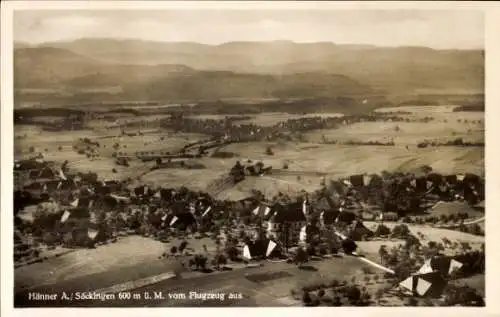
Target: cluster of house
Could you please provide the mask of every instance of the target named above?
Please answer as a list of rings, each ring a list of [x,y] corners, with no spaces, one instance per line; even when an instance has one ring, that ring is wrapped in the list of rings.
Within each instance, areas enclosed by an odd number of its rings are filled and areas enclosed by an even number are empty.
[[[81,231],[86,229],[90,240],[109,237],[121,229],[135,230],[142,228],[153,235],[157,232],[173,230],[208,231],[213,230],[215,223],[231,223],[243,221],[248,224],[258,224],[267,229],[267,236],[285,247],[303,243],[318,227],[335,226],[340,235],[355,240],[360,240],[374,235],[360,221],[364,203],[375,197],[386,195],[386,201],[378,213],[382,218],[393,209],[397,214],[404,206],[399,206],[397,201],[387,200],[387,196],[413,193],[415,197],[436,196],[436,200],[449,199],[484,200],[484,182],[479,176],[470,174],[443,176],[436,173],[429,173],[417,177],[403,174],[377,175],[354,175],[341,180],[333,181],[320,191],[299,197],[275,197],[271,199],[249,195],[236,201],[218,200],[206,193],[189,191],[185,188],[154,188],[144,185],[133,187],[126,182],[112,181],[100,181],[95,173],[71,175],[41,160],[16,161],[15,172],[27,174],[30,181],[16,191],[14,197],[15,214],[28,205],[35,205],[45,201],[53,201],[59,205],[57,222],[42,230],[52,231],[71,223]],[[99,230],[108,232],[100,234]],[[73,232],[67,228],[66,232]]]
[[[275,140],[279,138],[286,137],[295,132],[302,132],[320,129],[330,129],[345,125],[353,124],[361,122],[405,122],[411,120],[406,118],[395,116],[389,116],[375,113],[366,115],[354,115],[339,117],[309,117],[311,116],[295,119],[290,119],[277,123],[272,126],[260,126],[256,124],[239,124],[233,120],[223,119],[218,120],[212,119],[201,119],[174,117],[163,120],[162,126],[166,128],[172,128],[178,131],[207,134],[216,137],[220,137],[227,136],[232,142],[244,142],[266,140]],[[424,120],[422,119],[411,119],[414,120]]]

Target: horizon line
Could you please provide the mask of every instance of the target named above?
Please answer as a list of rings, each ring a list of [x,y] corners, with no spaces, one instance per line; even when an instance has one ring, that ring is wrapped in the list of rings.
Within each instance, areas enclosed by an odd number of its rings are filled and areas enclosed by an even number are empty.
[[[328,41],[313,41],[309,42],[305,41],[297,41],[284,39],[274,40],[264,40],[260,41],[254,40],[238,40],[223,42],[217,44],[211,43],[205,43],[193,41],[167,41],[143,39],[136,37],[82,37],[78,38],[70,38],[53,41],[36,42],[24,41],[20,40],[18,41],[14,39],[12,44],[22,44],[35,47],[50,44],[70,43],[85,40],[104,40],[121,42],[132,41],[136,41],[163,44],[196,44],[213,47],[221,46],[233,43],[266,43],[287,42],[293,44],[331,44],[335,46],[361,46],[377,48],[423,48],[436,51],[447,51],[451,50],[464,51],[477,51],[475,50],[485,51],[485,47],[457,48],[435,48],[430,46],[414,45],[396,45],[392,46],[388,45],[380,45],[365,43],[343,43]]]

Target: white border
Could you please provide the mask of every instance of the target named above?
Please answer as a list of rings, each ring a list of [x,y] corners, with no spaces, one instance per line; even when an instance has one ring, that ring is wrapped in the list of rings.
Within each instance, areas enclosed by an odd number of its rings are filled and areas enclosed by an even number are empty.
[[[242,10],[255,9],[279,10],[288,9],[320,9],[325,10],[338,9],[382,9],[386,10],[407,9],[432,9],[481,10],[485,12],[486,82],[486,145],[485,155],[487,182],[486,208],[489,212],[486,221],[487,244],[487,259],[486,308],[400,308],[396,309],[376,307],[360,308],[336,308],[333,312],[328,308],[268,308],[264,310],[257,308],[239,308],[236,313],[233,308],[211,309],[204,309],[202,313],[208,317],[237,314],[250,316],[256,313],[266,313],[294,315],[308,313],[331,315],[354,313],[363,316],[367,314],[387,317],[392,315],[399,316],[409,313],[415,315],[467,316],[478,314],[483,315],[500,316],[500,296],[499,287],[495,282],[500,282],[499,269],[500,250],[495,242],[500,240],[500,215],[494,206],[500,206],[500,178],[495,164],[500,156],[499,146],[500,122],[498,115],[500,111],[500,7],[498,2],[400,2],[392,1],[370,2],[284,2],[267,2],[257,1],[247,2],[191,1],[181,2],[143,1],[2,1],[1,30],[2,45],[1,50],[1,155],[1,225],[1,316],[29,316],[35,314],[41,316],[63,316],[74,315],[87,317],[89,314],[107,316],[132,316],[153,315],[160,316],[192,313],[196,314],[195,308],[143,309],[74,309],[13,309],[13,238],[12,214],[13,156],[13,131],[12,24],[13,10],[33,9],[42,10],[62,9],[83,10],[96,9],[100,10],[177,9],[205,9],[209,10],[236,9]]]

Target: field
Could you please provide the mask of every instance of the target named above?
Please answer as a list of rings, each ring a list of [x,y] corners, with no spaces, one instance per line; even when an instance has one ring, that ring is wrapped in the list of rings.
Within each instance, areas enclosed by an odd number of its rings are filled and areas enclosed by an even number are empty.
[[[133,156],[138,152],[174,152],[191,142],[206,139],[205,135],[189,133],[174,133],[160,129],[149,131],[143,130],[143,135],[134,136],[120,135],[121,129],[68,131],[61,133],[43,131],[35,126],[15,126],[15,153],[18,158],[29,154],[29,148],[33,146],[35,151],[44,153],[45,159],[60,162],[68,160],[72,169],[82,172],[95,171],[103,178],[124,179],[144,175],[143,181],[155,185],[170,183],[188,186],[199,189],[206,189],[211,183],[224,176],[236,161],[259,160],[273,167],[273,174],[259,179],[247,179],[233,190],[247,192],[257,187],[270,196],[278,192],[297,192],[303,189],[319,188],[321,177],[336,178],[358,173],[379,173],[383,171],[412,171],[425,164],[442,173],[461,173],[468,172],[484,175],[484,150],[477,147],[451,147],[417,148],[415,144],[426,139],[445,141],[461,137],[470,141],[484,141],[484,124],[477,122],[485,113],[442,111],[449,108],[423,107],[411,108],[406,106],[405,111],[414,110],[414,114],[406,116],[418,117],[431,114],[437,119],[427,123],[405,122],[364,122],[326,131],[319,130],[306,133],[305,137],[308,143],[286,142],[259,142],[231,144],[219,149],[238,155],[230,159],[205,158],[192,161],[203,164],[206,168],[201,170],[163,169],[148,172],[152,165],[136,160],[130,161],[131,167],[116,166],[110,154],[118,152]],[[100,142],[99,157],[91,158],[76,153],[72,147],[75,140],[86,137]],[[396,146],[361,146],[321,144],[323,138],[336,140],[381,141],[395,140]],[[300,116],[278,113],[253,114],[254,123],[265,125]],[[266,148],[271,147],[275,155],[266,155]],[[199,118],[221,118],[226,116],[210,115]],[[123,114],[115,114],[119,120],[128,120],[137,118],[121,118]],[[469,118],[468,124],[457,122]],[[112,148],[116,142],[121,146],[116,149]],[[125,132],[134,133],[133,129],[128,128]],[[286,163],[289,169],[281,170]],[[118,173],[111,172],[114,167]]]
[[[128,236],[120,239],[115,243],[100,246],[95,249],[79,249],[56,258],[51,258],[43,262],[20,267],[15,270],[16,277],[15,282],[16,289],[34,288],[44,285],[59,283],[65,281],[94,276],[101,273],[114,272],[127,269],[135,268],[136,274],[146,274],[146,276],[174,270],[176,260],[159,259],[163,252],[168,252],[173,245],[178,246],[181,241],[173,238],[169,243],[164,243],[140,236]],[[201,240],[190,239],[188,247],[192,248],[197,252],[203,252],[202,244],[206,245],[209,252],[215,249],[214,241],[206,238]],[[127,280],[132,277],[121,275],[121,279]]]
[[[410,171],[427,164],[440,173],[458,173],[466,171],[481,174],[484,168],[484,154],[476,148],[441,147],[420,149],[416,148],[408,150],[403,147],[369,146],[349,146],[320,144],[264,143],[255,143],[250,146],[246,144],[231,144],[223,150],[238,153],[242,160],[248,159],[261,160],[279,170],[286,162],[290,171],[294,171],[322,173],[337,177],[341,177],[358,173],[379,173],[383,171]],[[270,145],[275,155],[271,156],[265,154],[265,150]]]
[[[220,146],[217,150],[233,153],[234,157],[224,159],[206,156],[195,159],[186,159],[186,163],[200,164],[199,168],[178,167],[151,169],[156,162],[143,162],[136,157],[137,152],[158,153],[175,153],[189,143],[207,139],[209,135],[181,132],[175,133],[155,125],[162,116],[147,115],[135,117],[120,113],[110,113],[116,120],[91,120],[88,130],[56,132],[47,132],[34,125],[15,125],[15,158],[23,158],[41,152],[46,160],[61,163],[68,159],[70,172],[96,172],[100,179],[133,179],[135,184],[146,184],[151,186],[176,187],[184,186],[192,190],[207,191],[218,199],[239,200],[251,196],[254,190],[259,190],[268,198],[284,193],[293,196],[304,191],[311,192],[320,188],[323,181],[364,173],[401,172],[413,172],[425,165],[442,174],[472,173],[484,176],[484,147],[443,146],[418,148],[417,143],[426,140],[442,142],[462,138],[466,141],[484,142],[484,113],[466,112],[453,112],[451,107],[402,107],[378,110],[382,112],[406,111],[412,114],[397,114],[414,121],[429,116],[435,119],[429,122],[364,122],[348,125],[332,130],[317,130],[304,133],[302,141],[263,141],[236,143]],[[162,243],[145,237],[131,236],[119,239],[116,243],[99,246],[95,249],[79,249],[64,255],[15,269],[16,289],[24,289],[57,283],[81,283],[92,289],[179,269],[179,259],[158,259],[161,254],[181,241]],[[201,278],[200,283],[187,278],[187,283],[178,287],[185,289],[190,282],[203,291],[238,291],[247,295],[241,305],[274,306],[299,305],[289,291],[314,282],[329,282],[333,279],[350,280],[353,276],[360,282],[369,274],[365,273],[368,264],[348,256],[310,263],[315,269],[304,271],[289,263],[266,263],[264,268],[237,270],[220,274],[220,278]],[[423,234],[422,242],[448,240],[468,242],[473,249],[479,249],[485,237],[423,225],[412,225],[408,226],[414,235]],[[273,166],[270,174],[248,177],[236,184],[224,181],[236,160],[245,163],[262,161],[265,166]],[[285,120],[317,115],[293,115],[282,113],[249,114],[252,119],[237,121],[233,124],[251,123],[262,126],[272,126]],[[402,240],[359,241],[359,252],[374,262],[379,262],[378,248],[383,245],[390,247],[402,244]],[[77,153],[73,146],[81,137],[99,142],[98,156],[92,157]],[[436,216],[465,211],[471,217],[481,217],[481,212],[450,204],[440,204]],[[324,139],[342,141],[395,141],[395,146],[325,144]],[[214,241],[209,239],[189,239],[190,246],[200,253],[204,243],[211,252],[215,249]],[[287,276],[254,282],[248,275],[263,274],[286,272]],[[118,166],[112,156],[114,152],[131,157],[130,167]],[[373,292],[382,286],[382,282],[361,283]],[[193,117],[201,119],[224,119],[226,115],[201,115]],[[181,306],[187,303],[165,301],[159,306]],[[136,124],[123,130],[130,135],[121,135],[122,126],[128,122]],[[364,222],[369,229],[376,229],[376,222]],[[399,305],[396,299],[386,299],[393,304]],[[481,279],[469,282],[481,285]],[[396,223],[385,223],[391,229]],[[335,116],[338,114],[322,114],[322,116]],[[22,212],[23,219],[30,216]]]
[[[410,114],[396,114],[411,121],[428,117],[434,118],[434,120],[427,122],[363,122],[341,127],[340,129],[334,130],[320,130],[307,133],[305,139],[311,142],[319,142],[326,138],[326,140],[351,141],[371,141],[388,142],[392,140],[398,145],[409,145],[413,146],[425,140],[443,142],[451,141],[462,137],[464,141],[475,142],[484,142],[484,112],[453,112],[454,106],[424,107],[409,107],[385,108],[376,109],[381,113],[394,112],[400,111]]]
[[[426,244],[430,241],[434,241],[438,243],[442,242],[442,238],[446,238],[453,242],[468,242],[472,249],[479,250],[482,244],[486,242],[484,236],[478,236],[453,230],[437,228],[426,225],[416,225],[412,224],[407,226],[413,235],[418,236],[419,231],[423,235],[424,239],[420,239],[422,244]],[[394,240],[364,241],[358,242],[359,247],[366,256],[368,258],[379,263],[380,259],[378,253],[381,246],[385,245],[389,248],[404,244],[404,240],[392,239]],[[364,224],[368,229],[375,230],[379,224],[373,222],[366,221]],[[398,223],[392,223],[386,222],[383,224],[391,229]],[[445,250],[445,254],[452,254],[450,249]]]

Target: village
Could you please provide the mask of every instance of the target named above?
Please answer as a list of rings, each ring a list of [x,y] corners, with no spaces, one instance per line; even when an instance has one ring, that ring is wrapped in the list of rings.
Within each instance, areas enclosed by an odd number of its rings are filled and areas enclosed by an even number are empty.
[[[481,307],[493,299],[486,295],[486,210],[487,190],[485,141],[486,137],[485,60],[485,14],[479,10],[373,10],[322,8],[318,5],[280,9],[249,3],[234,9],[224,6],[161,5],[137,10],[113,9],[13,10],[13,48],[5,54],[15,76],[6,95],[12,95],[13,129],[13,208],[2,212],[13,221],[13,296],[14,308],[270,307]]]
[[[234,153],[230,147],[261,141],[294,140],[300,132],[330,129],[376,121],[403,125],[415,121],[425,124],[437,119],[433,117],[399,118],[389,114],[374,113],[331,118],[311,117],[292,119],[269,126],[236,124],[228,118],[219,120],[173,118],[141,122],[139,133],[126,133],[127,123],[122,128],[121,136],[105,139],[78,138],[66,146],[36,154],[33,148],[28,149],[27,155],[15,162],[15,258],[17,270],[50,261],[49,256],[64,258],[66,253],[81,249],[96,250],[119,245],[135,237],[157,241],[156,270],[166,270],[159,263],[169,263],[175,279],[189,279],[190,274],[214,275],[256,269],[292,265],[305,274],[315,275],[317,263],[342,261],[346,257],[357,258],[362,272],[351,272],[344,277],[357,275],[359,279],[335,278],[331,284],[305,285],[287,290],[288,301],[308,306],[425,305],[482,305],[481,291],[458,283],[484,273],[484,177],[467,172],[442,174],[425,164],[408,172],[392,172],[353,174],[335,178],[320,172],[311,173],[318,184],[312,190],[280,191],[262,191],[255,185],[269,177],[307,177],[307,171],[293,171],[293,163],[276,165],[276,147],[269,146],[254,160]],[[224,162],[221,173],[203,190],[180,186],[163,186],[144,181],[148,174],[171,170],[204,171],[211,162]],[[148,133],[146,128],[172,129],[176,133],[203,133],[208,136],[178,144],[177,149],[161,150],[161,145],[170,142],[169,137],[159,137],[157,150],[130,152],[125,138],[145,138]],[[57,152],[71,151],[95,164],[105,159],[116,164],[106,178],[94,172],[77,171],[70,161],[60,159]],[[285,271],[255,274],[256,282],[287,279]],[[374,141],[341,145],[324,142],[325,146],[386,146]],[[137,178],[123,177],[118,169],[141,172]],[[28,284],[17,287],[19,297],[34,286]],[[37,283],[57,285],[61,280],[49,278]],[[408,144],[392,144],[393,147],[408,149]],[[249,182],[251,190],[240,189]]]

